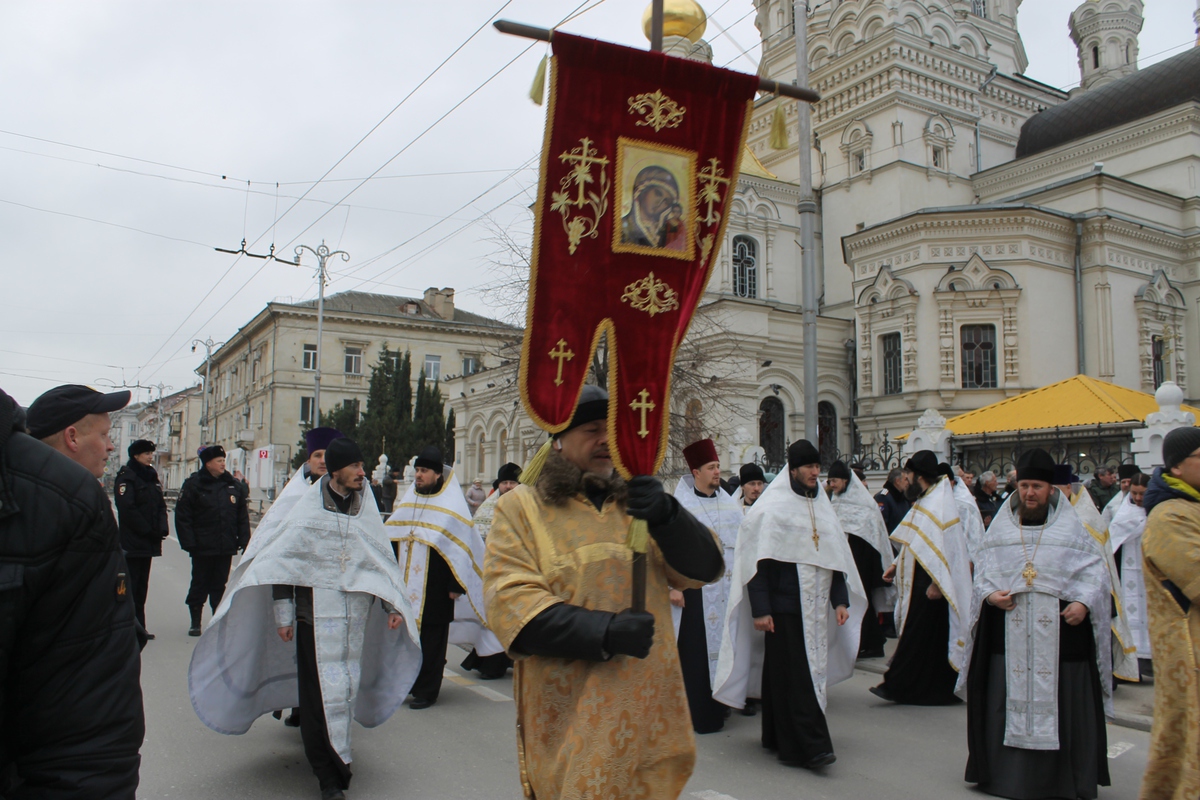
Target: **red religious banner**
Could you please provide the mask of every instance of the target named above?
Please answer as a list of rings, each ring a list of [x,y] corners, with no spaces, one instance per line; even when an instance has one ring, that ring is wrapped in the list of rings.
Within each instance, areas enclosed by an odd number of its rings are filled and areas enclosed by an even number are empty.
[[[672,368],[677,347],[687,331],[723,239],[758,78],[696,62],[554,32],[548,112],[535,217],[535,236],[520,377],[521,394],[530,417],[553,433],[568,425],[601,335],[609,336],[609,434],[614,464],[625,477],[659,471],[667,443]]]

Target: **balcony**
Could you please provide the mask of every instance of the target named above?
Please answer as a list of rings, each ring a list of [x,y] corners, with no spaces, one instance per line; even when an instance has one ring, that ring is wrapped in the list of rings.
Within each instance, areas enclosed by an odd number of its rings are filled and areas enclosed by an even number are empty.
[[[255,431],[251,430],[241,430],[236,433],[235,443],[239,448],[247,450],[254,447],[255,437]]]

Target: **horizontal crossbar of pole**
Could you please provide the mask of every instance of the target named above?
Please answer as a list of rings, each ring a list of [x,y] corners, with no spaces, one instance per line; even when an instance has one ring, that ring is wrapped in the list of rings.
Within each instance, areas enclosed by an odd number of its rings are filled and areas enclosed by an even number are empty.
[[[779,95],[806,102],[813,103],[820,100],[820,95],[812,90],[798,87],[795,85],[759,78],[759,90],[771,94]],[[496,29],[503,33],[525,38],[549,42],[553,36],[553,30],[523,24],[505,20],[497,20],[493,24]]]

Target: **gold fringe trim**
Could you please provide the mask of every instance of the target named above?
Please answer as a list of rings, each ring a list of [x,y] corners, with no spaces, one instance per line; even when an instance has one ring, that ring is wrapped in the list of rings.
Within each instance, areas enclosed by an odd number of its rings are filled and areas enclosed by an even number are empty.
[[[777,150],[785,150],[788,146],[788,140],[785,117],[783,107],[783,102],[778,102],[774,112],[769,140],[770,148]]]
[[[519,476],[519,480],[521,484],[532,486],[536,485],[541,472],[552,449],[553,439],[549,439],[542,446],[526,466]]]

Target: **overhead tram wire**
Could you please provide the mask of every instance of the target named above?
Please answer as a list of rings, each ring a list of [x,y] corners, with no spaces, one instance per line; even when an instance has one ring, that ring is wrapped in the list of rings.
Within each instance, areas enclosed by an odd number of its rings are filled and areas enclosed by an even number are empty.
[[[483,23],[412,90],[341,157],[330,168],[281,214],[276,216],[269,227],[249,244],[250,248],[257,245],[268,232],[274,231],[278,223],[285,217],[346,159],[351,153],[389,118],[471,41],[514,0],[507,1]],[[227,269],[193,309],[182,319],[178,327],[147,360],[149,362],[162,351],[229,274],[243,256],[240,252]],[[204,324],[208,322],[221,310],[265,268],[269,261],[265,259],[259,268]],[[134,376],[135,381],[141,377],[141,368]],[[320,218],[328,214],[327,210]]]
[[[0,198],[1,203],[43,213],[66,217],[117,228],[157,238],[200,246],[208,250],[212,250],[212,245],[196,241],[159,233],[117,223],[93,218],[71,213],[49,209]]]
[[[483,82],[435,120],[413,139],[405,145],[374,172],[365,178],[342,197],[334,207],[339,205],[355,193],[384,169],[464,104],[527,53],[539,45],[539,42],[532,42]],[[282,249],[287,249],[332,211],[331,207],[292,238]],[[586,0],[576,7],[576,12],[587,4]],[[605,0],[599,0],[590,8],[595,8]],[[567,19],[573,19],[573,15],[568,15]]]

